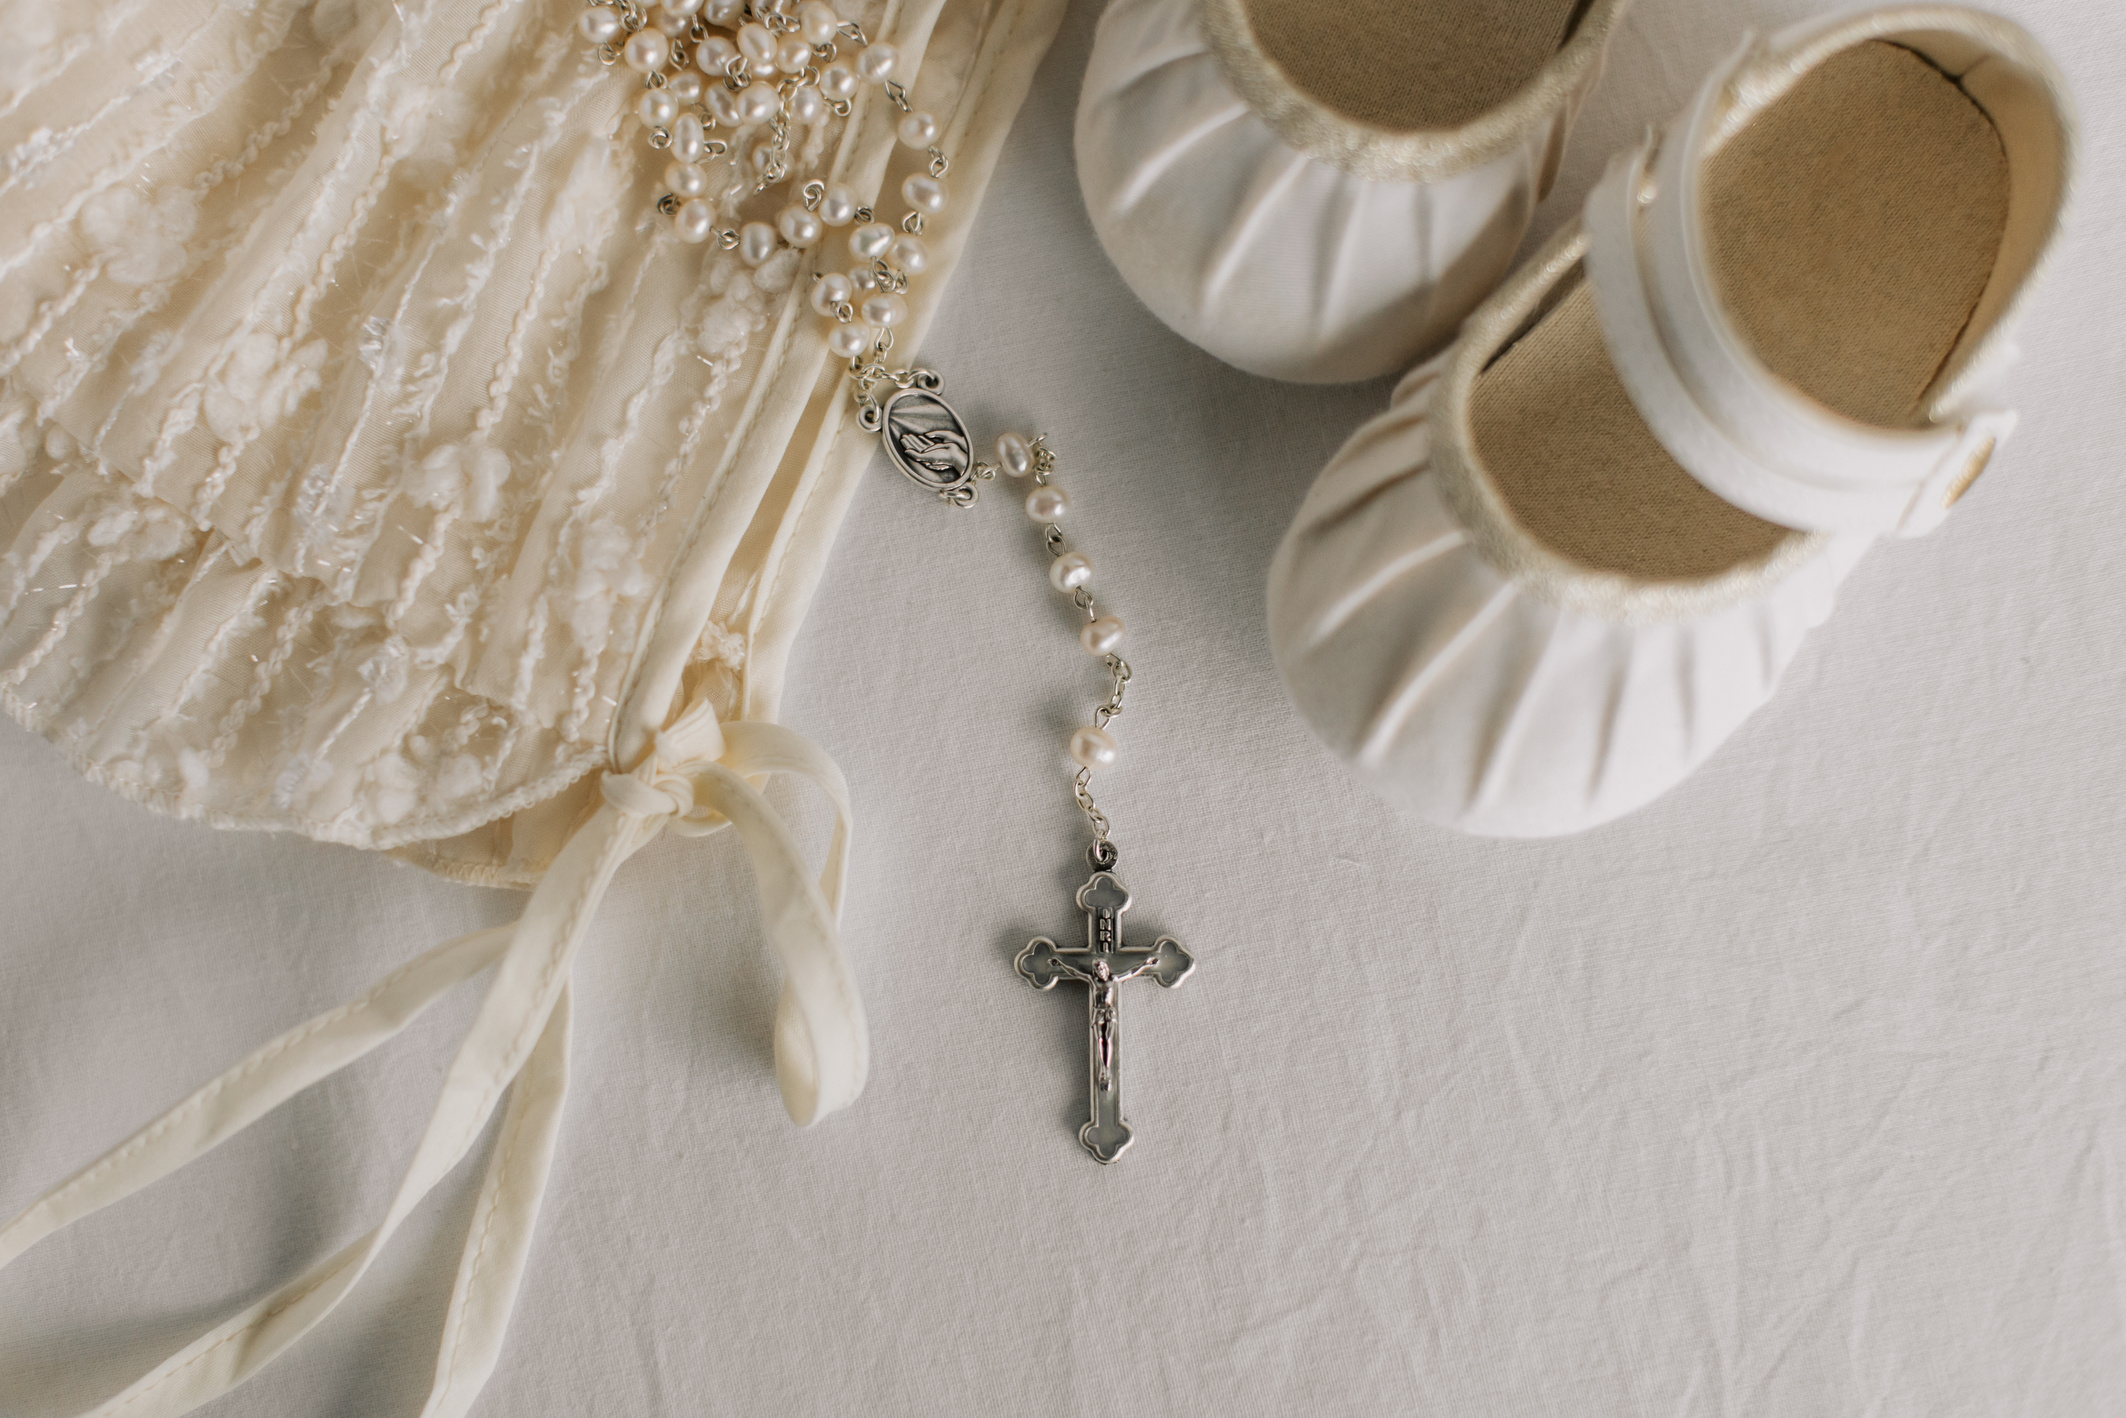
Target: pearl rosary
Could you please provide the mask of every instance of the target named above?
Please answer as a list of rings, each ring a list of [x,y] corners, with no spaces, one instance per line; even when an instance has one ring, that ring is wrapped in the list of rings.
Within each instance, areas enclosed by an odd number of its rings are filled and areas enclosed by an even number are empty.
[[[1043,990],[1065,977],[1089,983],[1095,1045],[1092,1116],[1080,1139],[1101,1162],[1114,1161],[1129,1142],[1114,1069],[1115,985],[1146,972],[1168,986],[1185,978],[1194,961],[1169,938],[1147,953],[1123,950],[1116,917],[1129,900],[1111,874],[1119,859],[1109,820],[1089,792],[1093,773],[1115,764],[1120,749],[1108,726],[1121,711],[1133,670],[1118,652],[1126,629],[1121,618],[1100,612],[1091,586],[1092,562],[1069,545],[1060,526],[1071,501],[1051,479],[1057,462],[1044,437],[1006,432],[995,441],[995,463],[975,460],[965,421],[942,397],[943,379],[928,368],[888,368],[897,328],[909,318],[908,283],[930,265],[924,221],[947,210],[949,158],[939,145],[944,128],[934,115],[913,109],[898,75],[900,55],[818,0],[665,0],[645,11],[633,0],[590,0],[578,26],[607,65],[622,64],[645,78],[636,109],[653,150],[670,152],[658,209],[685,243],[711,242],[757,269],[787,250],[810,252],[834,229],[848,228],[849,270],[816,270],[808,296],[813,312],[834,323],[826,344],[847,363],[859,427],[879,435],[890,461],[909,479],[955,507],[969,507],[998,473],[1031,483],[1023,505],[1049,553],[1049,579],[1085,616],[1079,643],[1102,662],[1111,680],[1107,698],[1067,740],[1075,801],[1094,833],[1088,855],[1095,874],[1077,899],[1089,913],[1088,965],[1074,966],[1044,938],[1017,962],[1020,973]],[[882,221],[846,186],[812,179],[774,217],[718,228],[718,213],[769,191],[790,176],[792,128],[814,128],[830,113],[846,119],[865,84],[877,85],[901,113],[894,132],[899,144],[928,156],[927,170],[906,176],[898,191],[907,209],[897,227]],[[854,46],[853,59],[842,59],[838,40]]]

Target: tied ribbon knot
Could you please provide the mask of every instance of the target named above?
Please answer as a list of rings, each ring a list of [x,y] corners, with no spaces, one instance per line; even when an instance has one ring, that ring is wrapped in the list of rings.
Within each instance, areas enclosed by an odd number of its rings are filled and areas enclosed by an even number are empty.
[[[728,816],[699,804],[694,780],[729,755],[731,748],[721,726],[705,704],[697,703],[654,736],[651,747],[631,773],[605,773],[601,783],[602,799],[625,816],[655,822],[681,836],[698,837],[730,824]]]
[[[659,826],[682,836],[703,836],[729,823],[727,818],[696,805],[693,783],[684,770],[687,765],[668,767],[659,758],[650,758],[630,774],[607,773],[601,782],[601,793],[605,801],[629,817],[659,821]]]

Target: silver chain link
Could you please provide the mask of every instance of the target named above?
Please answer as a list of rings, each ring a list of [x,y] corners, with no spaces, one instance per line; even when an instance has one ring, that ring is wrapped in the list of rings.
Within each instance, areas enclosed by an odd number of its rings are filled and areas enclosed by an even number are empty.
[[[1089,789],[1093,769],[1081,767],[1073,780],[1075,801],[1093,829],[1096,849],[1103,844],[1110,845],[1111,824],[1104,812],[1097,806]],[[1124,695],[1133,673],[1129,664],[1118,655],[1110,653],[1104,661],[1112,676],[1112,687],[1107,700],[1095,713],[1095,726],[1104,729],[1110,721],[1122,711]]]
[[[1116,854],[1111,840],[1111,822],[1089,791],[1093,769],[1081,766],[1073,780],[1074,799],[1094,832],[1093,856],[1112,864]],[[1129,663],[1118,654],[1108,653],[1102,660],[1112,679],[1108,697],[1094,713],[1094,727],[1104,731],[1110,722],[1123,711],[1125,692],[1134,675]],[[1045,487],[1058,462],[1044,435],[1037,435],[1030,444],[1033,460],[1029,482]],[[1053,560],[1072,550],[1061,528],[1053,523],[1041,528],[1044,545]],[[1098,619],[1097,601],[1089,586],[1080,586],[1072,592],[1073,603],[1086,617],[1088,623]]]

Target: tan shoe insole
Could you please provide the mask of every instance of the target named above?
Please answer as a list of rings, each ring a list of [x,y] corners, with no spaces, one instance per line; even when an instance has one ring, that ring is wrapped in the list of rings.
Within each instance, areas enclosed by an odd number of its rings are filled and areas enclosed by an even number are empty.
[[[1452,129],[1498,105],[1529,81],[1566,40],[1589,0],[1242,0],[1259,45],[1301,91],[1348,118],[1391,131]]]
[[[1809,396],[1848,416],[1880,427],[1922,423],[1921,400],[1965,329],[1994,267],[2006,218],[2009,170],[1998,135],[1984,112],[1951,80],[1913,51],[1873,41],[1838,54],[1812,72],[1715,155],[1706,173],[1707,235],[1712,270],[1733,322],[1770,369]],[[1477,452],[1516,518],[1538,540],[1582,565],[1654,580],[1696,580],[1763,557],[1795,533],[1734,508],[1701,487],[1660,447],[1630,402],[1607,357],[1590,288],[1581,283],[1487,369],[1476,383],[1471,410]]]

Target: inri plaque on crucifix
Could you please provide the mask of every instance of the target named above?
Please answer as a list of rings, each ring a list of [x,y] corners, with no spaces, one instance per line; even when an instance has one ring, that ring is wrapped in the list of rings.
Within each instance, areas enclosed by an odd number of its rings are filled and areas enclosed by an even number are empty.
[[[1077,894],[1077,903],[1087,916],[1087,945],[1081,949],[1063,949],[1045,937],[1035,939],[1016,957],[1017,972],[1037,989],[1050,990],[1060,981],[1083,983],[1088,989],[1091,1117],[1079,1132],[1081,1143],[1103,1165],[1117,1160],[1132,1141],[1132,1131],[1122,1116],[1119,1077],[1119,985],[1145,975],[1167,988],[1178,986],[1194,968],[1194,958],[1172,938],[1162,937],[1149,949],[1124,946],[1120,919],[1132,902],[1129,894],[1110,871],[1098,869]]]

